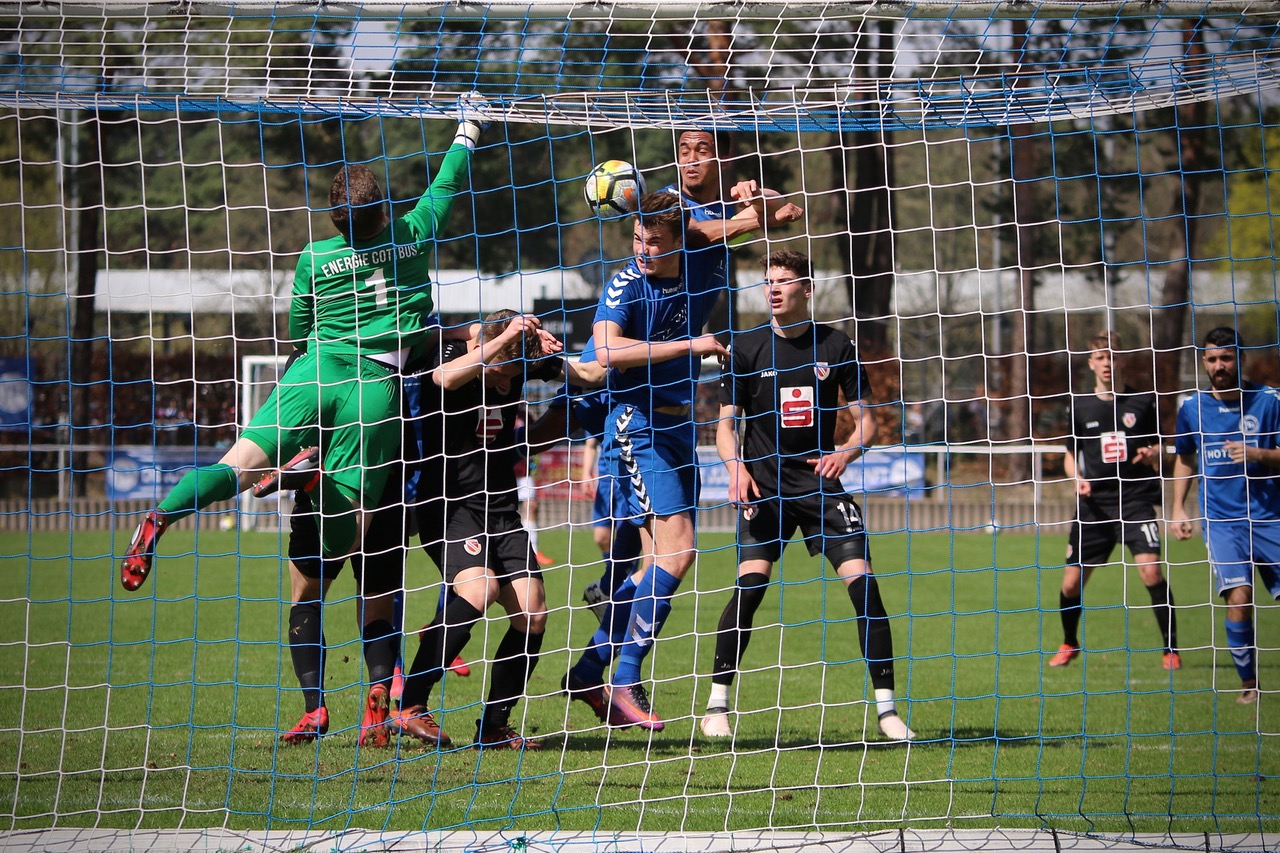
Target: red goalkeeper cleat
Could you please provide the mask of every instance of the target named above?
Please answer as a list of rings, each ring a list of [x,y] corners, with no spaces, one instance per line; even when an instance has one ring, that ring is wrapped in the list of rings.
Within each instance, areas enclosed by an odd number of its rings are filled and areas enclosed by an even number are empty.
[[[1064,667],[1071,663],[1080,653],[1080,647],[1069,643],[1063,643],[1048,663],[1048,667]]]
[[[389,744],[389,734],[386,724],[388,719],[390,702],[387,687],[382,684],[375,684],[370,688],[365,705],[358,742],[360,746],[384,747]]]
[[[136,530],[121,564],[121,584],[127,591],[136,591],[144,584],[152,569],[156,542],[165,531],[168,523],[165,515],[157,510],[148,513]]]
[[[467,662],[460,656],[457,656],[447,668],[447,671],[454,673],[461,677],[469,677],[471,673],[471,669]]]
[[[292,491],[300,490],[308,492],[315,488],[320,479],[319,456],[318,447],[309,447],[301,450],[277,471],[271,471],[264,476],[253,486],[252,493],[255,498],[263,498],[279,490]]]
[[[424,706],[414,706],[409,708],[395,710],[390,713],[387,725],[390,732],[403,736],[410,737],[430,746],[445,748],[451,745],[451,739],[440,727]]]
[[[280,739],[284,744],[293,745],[308,743],[327,733],[329,724],[327,709],[322,705],[314,711],[304,714],[297,724],[289,731],[280,735]]]
[[[1182,662],[1180,654],[1175,651],[1166,651],[1162,656],[1162,665],[1164,670],[1169,671],[1175,671],[1182,669]]]
[[[390,699],[398,702],[403,694],[404,680],[403,672],[401,667],[398,663],[394,669],[390,690]]]

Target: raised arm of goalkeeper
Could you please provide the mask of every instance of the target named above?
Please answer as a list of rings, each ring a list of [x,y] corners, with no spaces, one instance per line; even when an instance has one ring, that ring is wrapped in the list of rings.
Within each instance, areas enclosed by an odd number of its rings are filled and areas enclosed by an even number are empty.
[[[420,240],[434,239],[446,225],[455,199],[465,190],[470,156],[478,142],[482,131],[489,126],[491,110],[489,102],[476,93],[469,93],[459,99],[459,122],[453,141],[428,188],[413,209],[404,218],[411,223]]]

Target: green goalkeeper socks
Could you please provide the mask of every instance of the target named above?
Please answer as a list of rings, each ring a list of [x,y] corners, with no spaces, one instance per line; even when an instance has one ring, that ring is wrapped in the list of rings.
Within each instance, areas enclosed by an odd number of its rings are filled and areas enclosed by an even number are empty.
[[[165,514],[171,522],[192,514],[216,502],[228,500],[235,497],[239,492],[238,476],[235,469],[223,462],[190,470],[159,504],[157,509]]]

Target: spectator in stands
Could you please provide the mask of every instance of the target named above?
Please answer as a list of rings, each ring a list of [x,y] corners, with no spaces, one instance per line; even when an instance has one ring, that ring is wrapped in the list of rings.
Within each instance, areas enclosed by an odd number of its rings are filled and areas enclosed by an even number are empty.
[[[1280,390],[1262,387],[1241,378],[1246,356],[1243,342],[1234,328],[1218,327],[1205,334],[1201,359],[1210,386],[1184,402],[1178,412],[1170,524],[1175,537],[1184,541],[1193,535],[1193,525],[1184,506],[1194,479],[1198,478],[1200,520],[1217,591],[1226,604],[1225,624],[1228,646],[1242,686],[1237,702],[1248,705],[1259,700],[1253,607],[1253,574],[1255,566],[1270,594],[1280,601],[1280,429]]]

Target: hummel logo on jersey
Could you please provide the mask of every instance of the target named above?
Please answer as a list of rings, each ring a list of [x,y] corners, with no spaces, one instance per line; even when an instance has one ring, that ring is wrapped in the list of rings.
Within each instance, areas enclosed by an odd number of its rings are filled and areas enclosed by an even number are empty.
[[[1090,421],[1085,423],[1085,428],[1088,429],[1097,428],[1099,425],[1099,421]]]
[[[608,308],[618,308],[621,302],[621,297],[629,283],[639,275],[637,270],[627,269],[614,277],[609,283],[606,289],[605,303]]]

